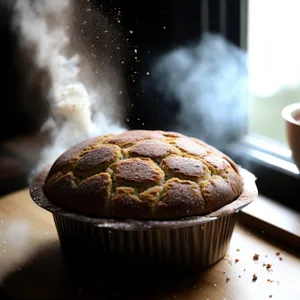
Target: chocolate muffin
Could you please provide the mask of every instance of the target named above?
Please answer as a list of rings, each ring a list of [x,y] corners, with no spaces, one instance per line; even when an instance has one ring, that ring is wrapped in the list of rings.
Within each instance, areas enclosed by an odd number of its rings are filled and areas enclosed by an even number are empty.
[[[103,218],[149,220],[163,220],[206,215],[232,202],[241,195],[243,188],[243,180],[235,163],[227,156],[202,141],[178,133],[159,131],[134,130],[115,135],[108,135],[86,140],[67,151],[58,158],[51,168],[44,183],[44,192],[50,201],[70,211],[86,215]]]

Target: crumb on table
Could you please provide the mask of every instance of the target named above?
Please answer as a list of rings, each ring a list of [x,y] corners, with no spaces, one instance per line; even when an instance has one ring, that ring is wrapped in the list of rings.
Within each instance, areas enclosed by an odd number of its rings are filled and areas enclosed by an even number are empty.
[[[284,259],[281,257],[279,257],[279,260],[282,261]]]
[[[238,248],[235,250],[238,252],[241,250]]]
[[[277,251],[276,256],[279,256],[280,254],[280,252],[278,252]]]
[[[259,258],[259,254],[255,254],[253,257],[253,260],[258,260]]]
[[[230,280],[231,279],[227,277],[226,279],[226,283],[228,283]]]
[[[252,280],[254,283],[257,279],[258,278],[256,274],[254,272]]]
[[[266,267],[266,269],[270,270],[272,266],[271,264],[267,264]]]
[[[239,262],[239,259],[237,257],[235,260],[235,263]]]

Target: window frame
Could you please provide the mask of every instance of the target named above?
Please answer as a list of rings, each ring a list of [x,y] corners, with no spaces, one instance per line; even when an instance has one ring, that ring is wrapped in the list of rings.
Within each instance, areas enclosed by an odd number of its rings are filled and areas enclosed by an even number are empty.
[[[260,194],[270,198],[300,212],[300,201],[298,200],[300,193],[300,177],[299,173],[297,174],[298,169],[292,160],[289,154],[290,150],[276,142],[265,137],[248,133],[238,141],[228,145],[225,149],[224,152],[234,160],[237,164],[253,173],[257,179],[256,183]]]

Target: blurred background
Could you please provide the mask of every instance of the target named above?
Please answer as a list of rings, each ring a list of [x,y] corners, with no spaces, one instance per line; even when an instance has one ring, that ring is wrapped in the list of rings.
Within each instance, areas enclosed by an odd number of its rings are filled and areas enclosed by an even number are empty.
[[[291,0],[283,8],[283,1],[203,0],[175,0],[145,1],[97,0],[85,1],[76,1],[72,19],[74,44],[94,45],[99,54],[93,58],[93,65],[100,63],[100,57],[116,68],[121,76],[123,89],[117,108],[122,112],[119,117],[128,128],[174,130],[200,138],[237,158],[232,146],[241,147],[240,141],[247,139],[247,149],[253,147],[269,154],[272,148],[272,155],[288,163],[290,173],[296,174],[286,142],[284,124],[280,114],[285,105],[299,101],[299,76],[294,67],[297,63],[298,44],[294,37],[300,21],[295,14],[299,9],[300,3]],[[2,47],[1,67],[0,152],[0,195],[26,186],[28,175],[32,169],[47,138],[40,130],[49,114],[49,105],[47,101],[47,88],[49,81],[48,71],[37,67],[34,60],[34,50],[21,44],[12,22],[12,2],[1,0],[0,14]],[[87,5],[92,8],[93,14],[85,15]],[[258,163],[259,167],[268,161],[264,158]],[[90,55],[88,51],[81,49],[84,55]],[[90,26],[83,27],[87,20]]]

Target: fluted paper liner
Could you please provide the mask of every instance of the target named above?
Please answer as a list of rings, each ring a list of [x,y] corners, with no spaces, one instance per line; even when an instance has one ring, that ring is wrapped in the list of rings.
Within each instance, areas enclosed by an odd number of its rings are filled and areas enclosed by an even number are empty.
[[[30,187],[30,195],[36,204],[52,213],[62,248],[67,258],[71,258],[90,261],[83,264],[113,264],[118,266],[135,265],[152,268],[163,267],[168,269],[197,268],[208,267],[221,259],[226,253],[233,231],[237,213],[244,207],[256,199],[258,192],[255,182],[256,178],[253,174],[242,168],[238,169],[244,181],[243,192],[236,200],[216,211],[204,216],[189,217],[174,220],[160,221],[118,220],[87,216],[69,211],[51,202],[44,194],[43,185],[49,169],[45,167],[34,179]]]

